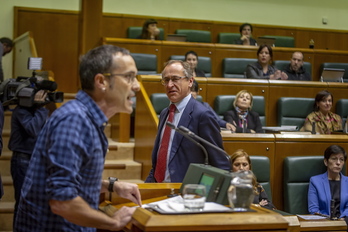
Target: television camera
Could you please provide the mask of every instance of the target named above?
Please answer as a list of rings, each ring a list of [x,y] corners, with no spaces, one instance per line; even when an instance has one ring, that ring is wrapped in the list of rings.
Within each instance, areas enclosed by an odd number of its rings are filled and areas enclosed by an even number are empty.
[[[38,80],[35,71],[33,71],[33,77],[17,77],[16,79],[12,78],[6,80],[1,83],[0,88],[0,99],[4,107],[11,105],[17,105],[25,107],[39,106],[45,105],[52,102],[57,103],[63,102],[64,94],[63,92],[54,92],[57,88],[56,82],[47,80]],[[28,65],[28,69],[33,70],[41,69],[41,58],[29,58]],[[39,102],[35,101],[35,94],[42,89],[47,92],[45,100]]]

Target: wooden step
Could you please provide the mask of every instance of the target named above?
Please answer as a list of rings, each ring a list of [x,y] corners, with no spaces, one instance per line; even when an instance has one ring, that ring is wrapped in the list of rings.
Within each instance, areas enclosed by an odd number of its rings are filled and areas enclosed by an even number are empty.
[[[0,232],[11,231],[13,230],[13,225],[12,227],[13,220],[14,202],[8,202],[0,201]]]
[[[12,152],[8,151],[5,152],[4,151],[0,157],[0,172],[2,176],[7,176],[11,175],[10,170],[11,162]]]
[[[141,171],[142,165],[139,163],[132,160],[106,160],[104,169],[103,174],[103,178],[106,179],[110,176],[112,176],[116,177],[120,179],[141,179]]]
[[[2,198],[2,201],[9,202],[13,202],[15,201],[14,196],[14,191],[12,177],[10,176],[1,176],[4,190],[4,194]]]

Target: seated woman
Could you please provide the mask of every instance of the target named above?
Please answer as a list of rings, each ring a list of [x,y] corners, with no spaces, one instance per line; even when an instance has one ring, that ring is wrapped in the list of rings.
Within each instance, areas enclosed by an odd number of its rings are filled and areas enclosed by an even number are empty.
[[[288,78],[287,74],[279,70],[278,70],[273,66],[271,64],[273,57],[273,53],[272,48],[268,45],[264,44],[259,47],[259,48],[257,52],[257,56],[258,60],[256,63],[250,64],[247,66],[246,71],[246,77],[248,78],[261,79],[272,79],[276,80],[280,79],[284,80],[288,79]]]
[[[144,22],[141,35],[137,38],[139,39],[143,39],[158,40],[159,38],[159,34],[160,32],[158,28],[157,27],[157,21],[154,19],[149,19]]]
[[[342,130],[342,120],[340,116],[330,111],[332,107],[333,99],[333,95],[325,90],[318,93],[315,98],[315,102],[313,107],[314,111],[308,115],[303,126],[300,131],[313,131],[312,125],[315,124],[315,132],[318,134],[330,134],[335,131]]]
[[[193,77],[205,77],[205,73],[202,71],[197,69],[198,61],[198,57],[197,53],[193,51],[190,51],[185,54],[185,61],[189,63],[190,64],[192,69],[193,69]]]
[[[221,118],[220,117],[211,107],[207,102],[202,102],[202,104],[213,112],[216,118],[218,123],[221,128],[225,128],[229,130],[235,130],[235,128],[232,124],[228,123]],[[194,98],[197,99],[197,97],[199,94],[199,85],[197,81],[195,80],[193,80],[193,83],[191,89],[191,93]]]
[[[234,44],[245,45],[257,45],[256,40],[252,38],[252,33],[253,29],[252,25],[248,23],[245,23],[241,25],[239,29],[241,36],[240,38],[234,41]]]
[[[232,165],[232,171],[234,172],[241,171],[247,171],[251,170],[251,160],[249,156],[244,150],[240,149],[236,151],[230,156]],[[268,200],[268,198],[267,194],[263,188],[259,183],[257,183],[256,177],[253,175],[254,176],[252,181],[254,189],[255,195],[255,197],[253,202],[254,204],[258,204],[263,207],[270,209],[276,209],[274,205]]]
[[[312,214],[318,214],[329,215],[333,218],[343,218],[348,216],[348,177],[344,176],[341,172],[344,165],[347,159],[347,155],[345,150],[341,147],[337,145],[332,145],[326,149],[324,153],[324,163],[327,168],[326,172],[322,174],[311,177],[310,180],[308,194],[308,211]],[[330,214],[331,208],[331,204],[333,204],[333,215]]]
[[[227,111],[224,115],[224,120],[232,124],[235,128],[234,132],[239,133],[263,133],[262,125],[258,113],[251,110],[253,102],[253,95],[249,91],[245,90],[240,90],[242,91],[238,92],[233,103],[234,109]]]

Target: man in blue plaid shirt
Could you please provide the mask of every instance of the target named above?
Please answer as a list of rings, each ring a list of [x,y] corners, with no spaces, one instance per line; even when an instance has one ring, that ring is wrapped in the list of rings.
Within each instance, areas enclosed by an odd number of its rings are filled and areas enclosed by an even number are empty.
[[[82,90],[77,93],[76,99],[68,102],[54,112],[41,131],[31,158],[22,189],[14,231],[96,231],[96,228],[111,230],[121,230],[130,220],[135,208],[124,207],[120,209],[111,217],[97,210],[100,192],[115,191],[118,195],[141,205],[141,197],[137,185],[119,181],[112,181],[102,180],[105,156],[108,148],[108,143],[104,131],[107,121],[114,115],[121,112],[132,113],[132,103],[131,98],[135,96],[135,92],[140,90],[140,86],[136,78],[137,69],[134,61],[127,50],[111,45],[103,45],[92,50],[82,57],[80,65],[80,78]]]

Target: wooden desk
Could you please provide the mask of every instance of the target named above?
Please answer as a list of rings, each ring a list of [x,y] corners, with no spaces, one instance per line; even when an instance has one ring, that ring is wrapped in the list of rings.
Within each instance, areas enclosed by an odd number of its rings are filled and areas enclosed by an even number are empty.
[[[103,44],[111,44],[127,48],[134,53],[148,53],[157,55],[157,72],[159,73],[163,70],[164,63],[168,60],[171,55],[184,55],[188,50],[193,50],[199,54],[199,56],[203,56],[210,57],[212,61],[212,77],[222,77],[222,60],[225,58],[257,58],[256,54],[258,47],[254,46],[248,46],[227,44],[211,43],[182,42],[164,41],[154,41],[134,39],[103,37]],[[273,47],[274,60],[290,60],[291,54],[296,51],[301,51],[304,55],[304,59],[312,64],[312,80],[319,81],[320,72],[319,74],[321,62],[333,62],[348,63],[348,52],[346,51],[319,49],[293,48],[282,47]]]
[[[131,223],[131,231],[210,231],[243,231],[247,230],[256,231],[287,231],[289,226],[287,221],[279,214],[259,207],[251,207],[257,212],[237,213],[195,214],[169,215],[163,215],[140,208],[137,209],[134,214]]]
[[[247,230],[252,231],[287,231],[291,232],[310,231],[346,231],[347,227],[344,221],[314,220],[311,221],[305,220],[294,215],[290,216],[283,216],[273,211],[259,207],[251,206],[257,212],[237,213],[196,214],[188,215],[164,215],[141,208],[137,209],[134,214],[131,223],[123,230],[128,232],[133,231],[137,232],[144,231],[243,231]],[[181,183],[143,183],[138,185],[142,196],[142,203],[144,204],[165,199],[167,194],[170,189],[175,189],[177,194],[180,187]],[[104,201],[99,205],[102,207],[111,203],[114,207],[119,208],[123,206],[134,206],[135,204],[128,201],[121,204],[117,198],[113,198],[112,202],[108,201]],[[165,195],[160,196],[161,193]],[[100,232],[104,230],[97,230]]]

